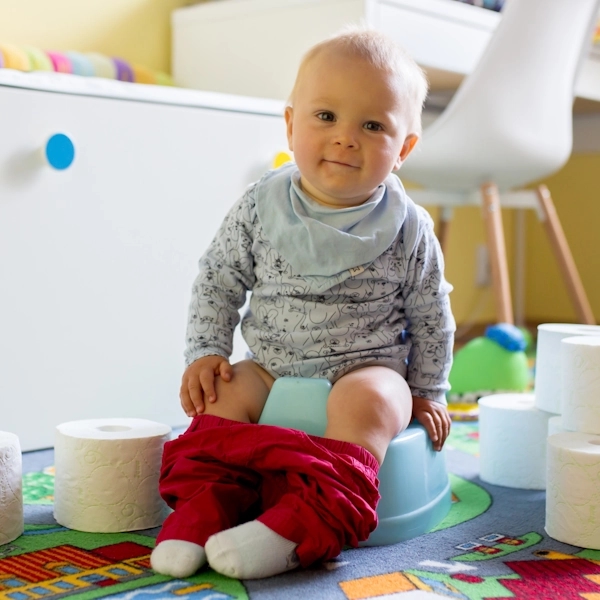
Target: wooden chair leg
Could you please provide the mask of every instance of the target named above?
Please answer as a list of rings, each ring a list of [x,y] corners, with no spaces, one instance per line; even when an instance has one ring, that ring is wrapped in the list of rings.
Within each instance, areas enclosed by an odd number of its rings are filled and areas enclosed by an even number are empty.
[[[573,258],[549,191],[546,186],[542,185],[535,190],[543,217],[542,221],[560,270],[566,284],[568,294],[573,304],[579,322],[585,324],[596,324],[592,309],[586,294],[578,271]]]
[[[483,209],[483,217],[486,228],[493,287],[498,322],[514,324],[514,319],[511,296],[509,275],[500,204],[500,198],[497,186],[491,182],[481,186]]]
[[[449,234],[453,211],[452,207],[445,206],[440,208],[440,215],[437,235],[443,254],[446,254],[448,247]]]
[[[527,242],[526,237],[526,209],[522,208],[518,208],[514,210],[514,237],[515,241],[514,246],[513,274],[512,283],[512,295],[515,324],[521,327],[525,326],[526,320],[525,300],[526,280],[526,268],[525,263]]]

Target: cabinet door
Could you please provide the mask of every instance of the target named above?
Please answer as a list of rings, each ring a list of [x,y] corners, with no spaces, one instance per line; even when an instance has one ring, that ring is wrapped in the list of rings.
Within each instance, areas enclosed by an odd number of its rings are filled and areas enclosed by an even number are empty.
[[[187,309],[198,260],[230,207],[249,184],[265,171],[275,153],[286,146],[283,118],[272,116],[60,94],[0,87],[2,134],[0,141],[0,277],[3,285],[0,300],[0,429],[17,433],[25,450],[53,446],[55,426],[61,422],[89,418],[124,417],[146,418],[172,425],[185,425],[188,420],[180,408],[178,393],[182,371]],[[60,131],[71,137],[76,151],[74,163],[62,172],[45,165],[41,152],[49,136]]]

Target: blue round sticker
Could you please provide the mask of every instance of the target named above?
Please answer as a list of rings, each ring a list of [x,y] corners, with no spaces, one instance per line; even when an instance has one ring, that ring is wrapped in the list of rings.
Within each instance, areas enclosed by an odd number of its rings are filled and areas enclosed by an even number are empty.
[[[64,134],[54,134],[49,139],[46,145],[46,156],[49,163],[52,167],[58,170],[62,170],[68,168],[74,160],[75,152],[74,146],[70,138]]]

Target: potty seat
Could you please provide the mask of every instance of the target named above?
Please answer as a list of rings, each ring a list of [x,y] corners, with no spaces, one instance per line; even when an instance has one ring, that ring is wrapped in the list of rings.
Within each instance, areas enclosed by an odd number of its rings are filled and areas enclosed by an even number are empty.
[[[451,505],[451,491],[446,466],[444,450],[435,452],[424,426],[414,421],[390,442],[384,461],[379,470],[380,492],[381,498],[377,508],[379,525],[360,546],[373,546],[393,544],[418,536],[432,529],[447,515]],[[283,377],[275,381],[259,420],[259,424],[280,426],[304,431],[310,435],[323,436],[327,425],[326,404],[332,385],[327,379]]]

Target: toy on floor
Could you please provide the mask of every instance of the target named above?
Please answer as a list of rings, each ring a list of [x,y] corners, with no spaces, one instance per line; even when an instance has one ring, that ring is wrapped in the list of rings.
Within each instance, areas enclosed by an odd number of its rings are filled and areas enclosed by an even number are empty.
[[[371,546],[392,544],[418,536],[432,529],[447,515],[451,505],[451,494],[444,453],[434,451],[425,427],[414,421],[410,426],[391,441],[378,475],[381,499],[377,508],[379,525],[361,546]],[[281,377],[274,382],[258,424],[279,426],[302,430],[310,435],[323,436],[327,424],[326,409],[327,399],[332,386],[327,379]]]
[[[478,417],[477,400],[482,396],[497,392],[524,392],[531,387],[531,374],[526,351],[528,343],[522,330],[511,324],[501,323],[487,328],[484,336],[473,339],[456,352],[449,379],[451,391],[448,397],[448,407],[453,420],[472,420]]]

